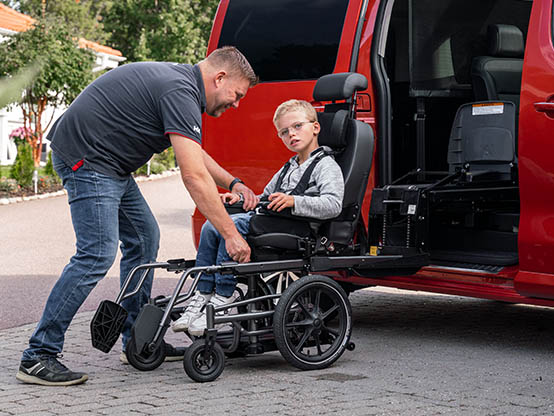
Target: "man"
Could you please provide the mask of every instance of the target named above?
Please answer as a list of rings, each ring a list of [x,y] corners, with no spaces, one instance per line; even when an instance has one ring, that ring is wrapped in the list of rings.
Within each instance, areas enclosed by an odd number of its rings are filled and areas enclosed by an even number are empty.
[[[103,278],[113,263],[120,241],[122,256],[120,267],[121,283],[133,267],[156,260],[159,241],[159,228],[131,173],[148,161],[153,154],[173,146],[184,184],[199,209],[224,237],[229,255],[237,262],[247,262],[250,258],[250,249],[223,207],[215,185],[244,194],[246,206],[252,208],[257,202],[252,191],[220,166],[201,149],[201,114],[205,111],[209,116],[218,117],[229,108],[237,108],[249,88],[257,83],[257,78],[247,60],[235,47],[225,47],[217,50],[195,66],[179,64],[152,62],[128,64],[110,71],[91,83],[71,105],[53,127],[48,137],[52,144],[54,165],[67,191],[76,238],[76,253],[64,269],[48,298],[43,315],[24,352],[16,378],[22,382],[45,385],[71,385],[86,382],[88,375],[71,371],[57,360],[63,348],[65,333],[76,312],[99,280]],[[130,334],[130,329],[141,307],[149,299],[152,282],[152,272],[139,292],[122,304],[130,314],[123,329],[123,353]],[[168,356],[180,355],[178,351],[166,344]]]

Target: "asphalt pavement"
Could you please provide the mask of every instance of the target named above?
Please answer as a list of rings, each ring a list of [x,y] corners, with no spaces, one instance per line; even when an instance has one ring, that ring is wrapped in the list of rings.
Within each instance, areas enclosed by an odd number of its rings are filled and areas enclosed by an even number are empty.
[[[90,342],[89,323],[98,301],[117,295],[117,268],[97,287],[72,324],[67,334],[63,360],[71,369],[88,371],[90,378],[84,385],[67,387],[45,387],[22,384],[15,379],[20,356],[40,314],[47,293],[73,250],[72,232],[65,197],[0,206],[1,239],[0,243],[2,300],[0,306],[0,415],[126,415],[130,414],[193,415],[219,414],[230,415],[497,415],[553,415],[554,408],[554,309],[383,288],[370,288],[351,293],[354,327],[352,337],[357,349],[347,352],[331,367],[316,371],[300,371],[291,366],[276,352],[227,360],[223,374],[213,383],[195,383],[187,377],[180,362],[166,363],[152,372],[141,372],[119,362],[119,343],[108,355],[93,349]],[[193,204],[176,177],[140,184],[159,221],[162,232],[161,259],[195,256],[189,227]],[[163,275],[156,278],[155,292],[167,294],[175,283],[175,275]],[[185,336],[171,333],[168,338],[174,345],[187,345]]]

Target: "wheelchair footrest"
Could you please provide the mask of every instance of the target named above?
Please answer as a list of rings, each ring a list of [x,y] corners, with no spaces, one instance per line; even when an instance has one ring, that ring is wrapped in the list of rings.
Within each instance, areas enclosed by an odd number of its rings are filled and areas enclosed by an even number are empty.
[[[104,300],[100,304],[91,322],[91,337],[93,347],[103,352],[108,353],[116,343],[118,339],[128,315],[128,312],[120,305],[112,301]]]

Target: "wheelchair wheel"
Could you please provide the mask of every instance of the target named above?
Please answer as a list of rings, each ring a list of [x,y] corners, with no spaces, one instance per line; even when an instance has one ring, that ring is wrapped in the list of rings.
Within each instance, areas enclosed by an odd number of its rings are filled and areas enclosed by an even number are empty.
[[[159,367],[165,361],[165,353],[164,342],[151,353],[142,352],[137,351],[135,338],[132,336],[129,340],[126,347],[126,354],[128,362],[135,368],[141,371],[151,371]]]
[[[219,344],[215,343],[212,348],[210,353],[206,354],[205,352],[206,344],[204,339],[196,339],[185,351],[184,360],[183,362],[185,371],[188,376],[195,381],[200,382],[209,382],[218,378],[221,374],[224,368],[225,362],[225,356],[222,348]]]
[[[277,346],[284,358],[292,365],[303,370],[310,370],[326,368],[334,362],[341,356],[348,345],[352,329],[352,317],[351,306],[343,289],[331,279],[325,276],[310,275],[302,278],[291,284],[281,297],[275,309],[274,318],[274,333]]]

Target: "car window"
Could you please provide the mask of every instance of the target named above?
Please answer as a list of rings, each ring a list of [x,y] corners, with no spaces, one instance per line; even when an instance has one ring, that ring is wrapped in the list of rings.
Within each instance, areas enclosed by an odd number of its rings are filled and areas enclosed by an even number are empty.
[[[335,65],[342,30],[349,1],[341,0],[230,0],[223,24],[218,46],[235,45],[247,58],[262,82],[311,79],[316,79],[323,75],[333,72]]]

